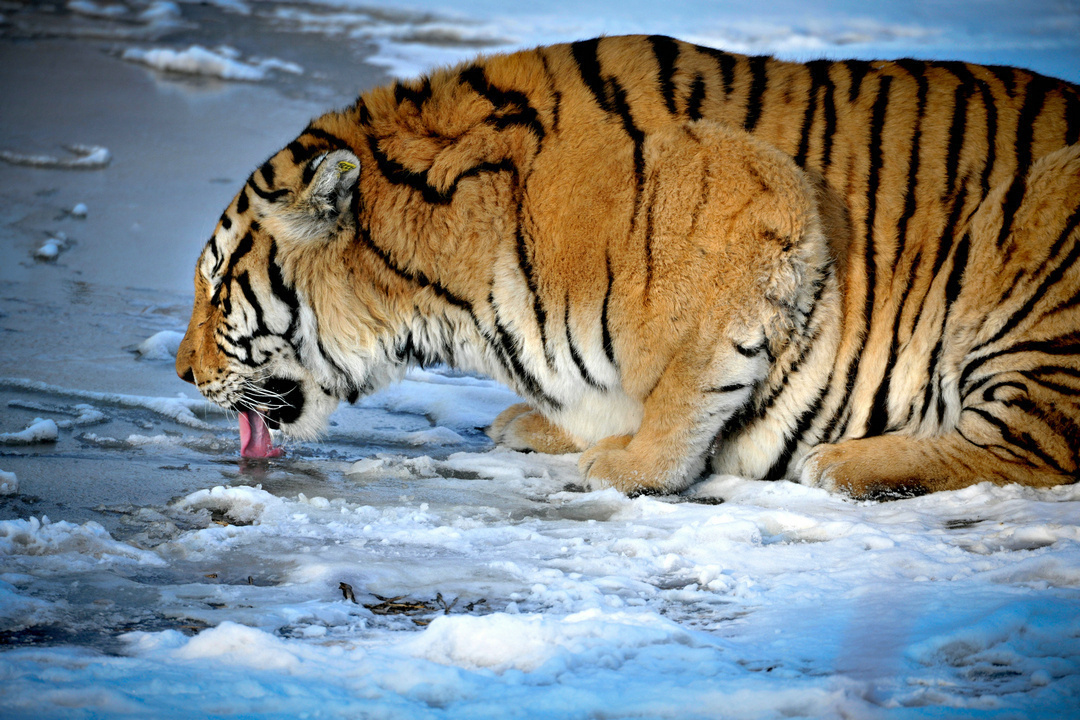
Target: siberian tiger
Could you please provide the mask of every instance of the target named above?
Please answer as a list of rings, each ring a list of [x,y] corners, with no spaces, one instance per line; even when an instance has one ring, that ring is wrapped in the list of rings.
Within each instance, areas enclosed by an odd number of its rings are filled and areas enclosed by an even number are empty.
[[[736,55],[659,36],[602,38],[496,56],[366,92],[350,108],[324,115],[253,173],[221,218],[196,267],[194,314],[177,358],[177,372],[215,402],[240,411],[244,455],[274,455],[267,425],[301,437],[315,437],[341,399],[352,401],[400,377],[411,364],[441,363],[484,372],[507,383],[528,402],[505,410],[488,430],[493,439],[514,448],[580,454],[584,484],[636,493],[679,492],[707,470],[765,479],[789,478],[862,497],[922,493],[987,481],[1044,487],[1077,481],[1080,465],[1080,87],[1020,69],[949,62],[788,62]]]

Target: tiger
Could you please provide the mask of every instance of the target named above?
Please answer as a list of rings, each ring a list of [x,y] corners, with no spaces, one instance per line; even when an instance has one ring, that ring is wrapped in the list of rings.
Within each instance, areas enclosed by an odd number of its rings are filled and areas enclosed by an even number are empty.
[[[857,498],[896,498],[990,483],[1048,487],[1077,481],[1080,469],[1080,87],[1019,68],[918,60],[792,62],[735,54],[662,36],[605,37],[488,56],[366,91],[349,107],[322,115],[253,173],[226,209],[197,261],[193,314],[176,359],[177,372],[213,402],[240,412],[242,456],[277,456],[270,428],[304,439],[316,438],[335,409],[402,378],[409,367],[440,364],[493,377],[524,399],[498,415],[486,431],[495,442],[520,451],[579,454],[582,489],[614,488],[630,495],[680,493],[710,472],[764,480],[790,480]]]

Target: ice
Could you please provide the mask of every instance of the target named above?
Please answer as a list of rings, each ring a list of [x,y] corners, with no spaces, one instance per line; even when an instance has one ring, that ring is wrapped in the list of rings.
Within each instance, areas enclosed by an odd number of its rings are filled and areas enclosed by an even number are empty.
[[[135,396],[122,393],[107,393],[60,387],[33,380],[17,378],[0,378],[0,387],[15,388],[100,402],[122,407],[143,408],[172,419],[181,424],[198,429],[217,430],[215,426],[197,418],[192,410],[197,410],[203,413],[223,413],[221,409],[209,404],[202,400],[193,400],[181,397],[177,398]]]

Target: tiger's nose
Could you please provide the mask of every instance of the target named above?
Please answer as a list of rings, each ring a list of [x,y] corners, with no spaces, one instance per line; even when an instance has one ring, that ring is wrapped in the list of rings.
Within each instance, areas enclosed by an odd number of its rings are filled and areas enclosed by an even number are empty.
[[[189,367],[186,372],[182,372],[178,368],[177,372],[178,376],[183,380],[189,383],[194,384],[196,383],[192,369]]]

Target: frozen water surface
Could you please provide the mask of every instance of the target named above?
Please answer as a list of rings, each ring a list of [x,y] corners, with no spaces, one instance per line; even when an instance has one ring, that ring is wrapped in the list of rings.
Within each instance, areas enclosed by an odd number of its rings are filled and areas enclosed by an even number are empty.
[[[1074,717],[1080,705],[1080,488],[1033,490],[987,486],[882,504],[860,503],[789,483],[712,476],[679,496],[629,499],[612,491],[581,493],[574,458],[496,450],[478,430],[517,398],[494,382],[438,368],[413,371],[403,383],[337,412],[324,442],[286,442],[286,459],[240,461],[235,419],[205,404],[172,370],[172,356],[190,308],[193,261],[219,213],[248,172],[318,114],[377,82],[490,50],[617,32],[663,32],[744,52],[776,52],[788,57],[944,57],[1026,65],[1077,81],[1080,6],[1073,0],[1017,5],[997,0],[943,3],[707,3],[469,3],[153,2],[82,0],[51,5],[0,2],[0,149],[10,161],[0,164],[0,709],[3,718],[199,717],[502,718]],[[261,76],[230,83],[229,68],[258,68]],[[79,147],[95,149],[97,160],[78,165]]]

